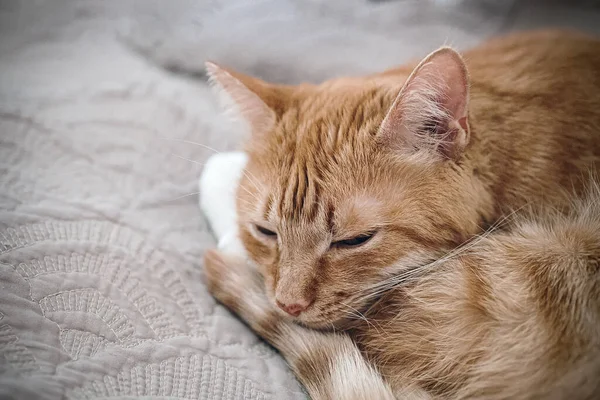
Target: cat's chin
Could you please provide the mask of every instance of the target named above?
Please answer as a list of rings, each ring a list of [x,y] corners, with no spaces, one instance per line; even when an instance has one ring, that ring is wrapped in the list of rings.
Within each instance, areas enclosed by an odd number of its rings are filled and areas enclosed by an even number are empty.
[[[287,320],[292,321],[296,324],[303,326],[307,328],[318,330],[336,330],[341,329],[342,326],[346,326],[348,323],[348,321],[339,320],[335,321],[331,321],[330,319],[323,319],[318,316],[310,316],[302,315],[298,317],[292,317],[287,314],[278,308],[276,308],[276,312],[282,318]]]
[[[319,319],[318,317],[313,319],[308,319],[299,318],[295,319],[296,323],[311,329],[326,331],[330,331],[334,330],[338,331],[350,329],[356,324],[356,320],[349,319],[345,318],[341,318],[336,320],[326,319]]]

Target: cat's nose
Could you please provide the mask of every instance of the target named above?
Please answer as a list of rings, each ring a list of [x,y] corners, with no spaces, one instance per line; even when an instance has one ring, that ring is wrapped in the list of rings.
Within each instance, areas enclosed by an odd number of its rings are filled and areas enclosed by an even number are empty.
[[[310,304],[307,300],[302,300],[289,304],[285,304],[276,299],[277,305],[284,311],[293,317],[297,317],[302,312],[306,310]]]

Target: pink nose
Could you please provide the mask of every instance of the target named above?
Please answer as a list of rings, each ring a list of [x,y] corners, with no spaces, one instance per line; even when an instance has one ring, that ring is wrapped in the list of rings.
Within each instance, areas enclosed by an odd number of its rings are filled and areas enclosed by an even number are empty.
[[[308,303],[293,303],[288,305],[284,304],[277,300],[276,301],[277,305],[284,311],[290,315],[294,317],[297,317],[302,312],[307,309],[310,304]]]

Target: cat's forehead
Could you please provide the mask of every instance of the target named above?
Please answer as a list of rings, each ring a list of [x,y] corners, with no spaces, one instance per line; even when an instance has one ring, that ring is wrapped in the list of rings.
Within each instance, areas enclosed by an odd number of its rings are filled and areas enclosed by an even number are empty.
[[[315,202],[311,203],[312,199],[308,196],[299,202],[289,202],[288,192],[283,191],[279,192],[281,196],[275,198],[278,205],[271,210],[271,220],[276,223],[282,234],[291,234],[296,236],[299,232],[303,235],[310,234],[316,237],[325,233],[345,236],[361,233],[380,223],[384,219],[385,207],[380,198],[357,191],[331,190],[325,190],[321,198],[317,197]]]
[[[361,207],[354,207],[354,201],[366,203],[365,190],[373,186],[384,159],[380,154],[376,138],[377,131],[395,94],[373,86],[357,85],[353,87],[341,86],[311,91],[302,96],[282,115],[274,129],[259,140],[255,140],[251,157],[260,168],[269,189],[263,192],[265,199],[262,213],[288,221],[324,221],[331,226],[334,215],[350,214]]]
[[[393,99],[388,92],[375,86],[327,87],[313,90],[298,96],[293,104],[283,114],[274,130],[274,134],[280,144],[286,144],[293,141],[298,145],[305,145],[321,146],[325,144],[340,144],[349,143],[364,135],[374,134],[384,118],[390,103]]]
[[[312,162],[308,159],[300,158],[278,171],[273,171],[274,180],[266,193],[265,206],[265,212],[275,218],[290,222],[315,224],[331,229],[341,219],[345,220],[354,218],[355,222],[361,220],[353,217],[357,214],[367,215],[373,214],[380,204],[376,193],[373,189],[373,176],[367,165],[349,170],[331,160],[328,165]]]

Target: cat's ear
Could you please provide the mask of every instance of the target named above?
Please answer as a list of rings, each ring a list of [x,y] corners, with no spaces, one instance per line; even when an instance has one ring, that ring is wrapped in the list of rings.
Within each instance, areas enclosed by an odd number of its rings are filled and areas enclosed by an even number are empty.
[[[407,151],[426,150],[444,158],[456,160],[460,157],[469,141],[468,107],[469,97],[469,78],[466,66],[461,56],[455,51],[449,48],[442,48],[428,55],[413,71],[401,90],[387,114],[379,130],[379,139],[386,145],[396,150]]]
[[[219,96],[222,104],[226,111],[237,117],[241,117],[244,121],[248,123],[252,133],[263,132],[268,131],[275,124],[277,116],[275,110],[281,106],[280,102],[276,97],[276,90],[269,84],[260,80],[220,66],[211,62],[206,62],[205,64],[211,85]]]

